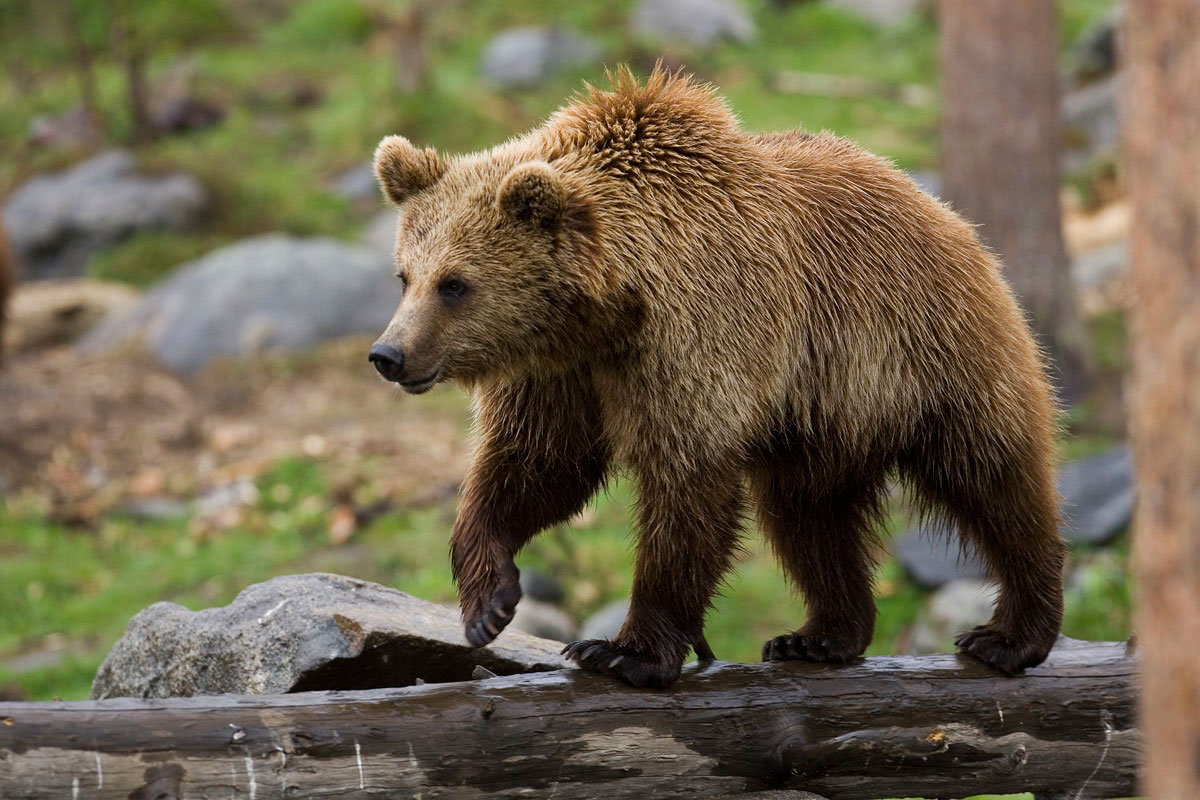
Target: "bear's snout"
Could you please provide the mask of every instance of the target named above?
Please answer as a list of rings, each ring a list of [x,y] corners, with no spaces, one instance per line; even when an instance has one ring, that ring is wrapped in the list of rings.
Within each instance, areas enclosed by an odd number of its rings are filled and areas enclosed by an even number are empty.
[[[375,367],[379,374],[385,379],[391,382],[399,382],[403,374],[405,358],[404,353],[392,346],[376,342],[370,349],[368,359]]]

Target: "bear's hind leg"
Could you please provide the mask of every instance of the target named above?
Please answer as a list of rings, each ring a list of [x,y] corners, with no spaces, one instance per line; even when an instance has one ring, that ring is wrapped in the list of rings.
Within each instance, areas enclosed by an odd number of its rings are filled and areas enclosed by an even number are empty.
[[[649,471],[641,472],[639,491],[639,541],[630,610],[623,627],[613,641],[589,640],[571,643],[562,652],[586,669],[615,676],[636,687],[667,687],[678,678],[685,655],[695,643],[698,655],[704,656],[703,621],[710,602],[737,549],[743,503],[743,491],[738,470],[733,468],[698,471],[692,478],[667,481]]]
[[[963,453],[961,458],[935,456],[917,467],[917,485],[931,501],[946,507],[961,534],[980,554],[1000,588],[992,620],[956,638],[958,649],[1005,673],[1016,674],[1041,663],[1052,649],[1060,630],[1063,612],[1063,578],[1065,546],[1058,532],[1059,517],[1049,442],[1018,448],[1005,459],[989,460]]]
[[[801,660],[842,663],[855,659],[865,651],[873,635],[876,610],[872,590],[874,527],[878,518],[882,485],[879,476],[861,476],[838,487],[815,493],[802,483],[786,464],[756,470],[751,481],[762,531],[779,559],[788,578],[803,592],[808,609],[808,620],[799,630],[766,641],[761,654],[764,661]]]

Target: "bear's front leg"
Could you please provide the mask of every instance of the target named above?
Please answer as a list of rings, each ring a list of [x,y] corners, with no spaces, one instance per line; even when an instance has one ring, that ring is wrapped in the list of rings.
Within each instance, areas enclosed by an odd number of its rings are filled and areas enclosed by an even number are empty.
[[[699,470],[682,480],[667,480],[644,472],[640,481],[639,516],[640,531],[630,613],[615,640],[588,640],[570,643],[562,652],[587,670],[615,676],[635,687],[668,687],[679,677],[683,660],[692,644],[703,642],[704,617],[719,582],[728,569],[737,546],[743,503],[743,492],[739,474],[734,468]]]
[[[608,463],[608,450],[600,435],[590,385],[563,377],[552,380],[529,381],[487,390],[480,396],[477,421],[481,442],[464,484],[463,497],[451,540],[451,561],[459,592],[466,638],[474,648],[488,644],[510,623],[522,593],[514,556],[531,538],[546,527],[564,522],[580,510],[602,482]]]

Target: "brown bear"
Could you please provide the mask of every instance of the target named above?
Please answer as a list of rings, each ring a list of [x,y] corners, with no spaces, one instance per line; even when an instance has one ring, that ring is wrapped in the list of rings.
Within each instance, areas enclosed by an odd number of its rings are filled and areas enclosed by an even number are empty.
[[[615,640],[574,642],[563,651],[582,666],[642,686],[667,686],[677,678],[689,646],[704,656],[703,622],[712,597],[738,550],[747,483],[764,534],[809,607],[803,627],[765,643],[763,660],[849,661],[862,654],[874,634],[873,539],[891,475],[899,476],[927,508],[946,512],[984,558],[1000,588],[993,619],[958,638],[958,648],[1009,674],[1043,661],[1061,628],[1063,552],[1054,482],[1055,408],[1038,349],[994,258],[978,241],[971,226],[883,160],[830,133],[747,133],[710,87],[657,68],[643,86],[623,68],[607,92],[589,88],[537,129],[485,152],[447,159],[393,135],[380,143],[374,161],[381,188],[400,211],[395,258],[403,294],[396,314],[368,356],[381,374],[413,394],[449,379],[473,391],[479,440],[450,544],[468,642],[486,646],[509,623],[521,594],[513,555],[538,532],[575,515],[619,464],[638,478],[638,546],[630,612]]]

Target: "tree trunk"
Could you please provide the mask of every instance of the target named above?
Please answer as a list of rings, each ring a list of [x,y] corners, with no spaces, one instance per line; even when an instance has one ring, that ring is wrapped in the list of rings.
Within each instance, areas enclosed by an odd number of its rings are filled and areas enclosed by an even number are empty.
[[[939,5],[943,105],[942,136],[943,198],[979,227],[979,235],[1003,260],[1007,277],[1027,313],[1040,342],[1052,360],[1052,373],[1060,395],[1070,405],[1079,400],[1086,389],[1088,368],[1086,340],[1077,309],[1061,227],[1058,162],[1059,128],[1056,4],[1045,0],[941,0]]]
[[[307,797],[511,797],[698,798],[780,789],[806,790],[834,800],[898,797],[952,798],[990,792],[1034,791],[1041,797],[1095,798],[1133,795],[1140,736],[1133,726],[1135,664],[1123,644],[1062,641],[1045,664],[1018,678],[1002,676],[963,656],[880,657],[841,667],[811,664],[691,664],[670,691],[637,691],[605,678],[573,670],[384,690],[146,700],[0,704],[0,793],[8,800],[50,798]]]
[[[424,89],[427,83],[426,32],[426,20],[427,10],[422,0],[412,0],[401,17],[396,21],[393,33],[393,44],[395,55],[397,86],[402,93],[408,94]]]
[[[1124,110],[1125,170],[1133,208],[1131,241],[1134,285],[1133,328],[1132,432],[1137,463],[1139,500],[1135,521],[1135,560],[1138,578],[1137,629],[1144,646],[1142,718],[1149,738],[1145,769],[1145,791],[1153,798],[1200,798],[1200,671],[1195,650],[1200,637],[1200,183],[1200,7],[1195,0],[1140,0],[1128,3],[1121,52],[1125,61]]]
[[[64,7],[64,21],[75,67],[80,86],[81,103],[87,123],[89,138],[93,139],[103,133],[103,117],[100,110],[94,64],[95,60],[95,52],[85,37],[78,8],[71,2],[65,2]]]
[[[148,89],[145,71],[145,53],[131,17],[136,13],[136,8],[124,7],[116,13],[118,17],[113,24],[114,51],[125,74],[127,97],[134,141],[147,141],[154,138],[155,132],[149,110]]]

